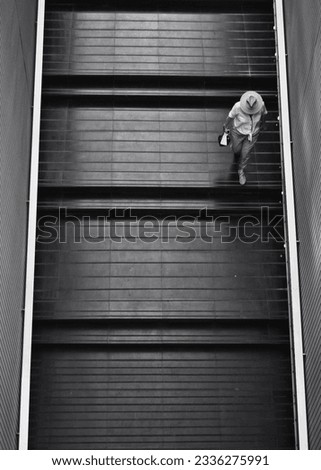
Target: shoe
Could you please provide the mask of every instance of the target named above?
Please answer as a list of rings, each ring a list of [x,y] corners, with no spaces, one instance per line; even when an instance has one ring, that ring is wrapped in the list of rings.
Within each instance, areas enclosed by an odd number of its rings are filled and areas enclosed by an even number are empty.
[[[239,181],[240,185],[245,185],[246,181],[246,177],[244,172],[243,170],[239,170],[238,172],[239,176]]]

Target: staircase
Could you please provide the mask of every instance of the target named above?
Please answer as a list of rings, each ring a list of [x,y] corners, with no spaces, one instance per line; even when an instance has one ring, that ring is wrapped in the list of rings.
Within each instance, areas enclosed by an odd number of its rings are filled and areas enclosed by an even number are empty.
[[[283,211],[276,72],[272,1],[218,1],[196,0],[148,1],[47,0],[46,14],[39,177],[39,221],[36,263],[29,449],[291,449],[295,448],[286,264],[283,236]],[[228,111],[247,88],[261,92],[269,112],[266,132],[262,133],[247,170],[248,184],[240,187],[232,151],[218,146],[217,139]]]

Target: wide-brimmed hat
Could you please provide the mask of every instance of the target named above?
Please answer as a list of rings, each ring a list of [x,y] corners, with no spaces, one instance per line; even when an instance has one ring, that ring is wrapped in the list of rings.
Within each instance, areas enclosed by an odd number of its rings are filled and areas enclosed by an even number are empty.
[[[242,111],[248,114],[255,114],[259,112],[262,108],[264,104],[263,100],[260,94],[254,91],[247,91],[242,95],[240,100],[240,104]]]

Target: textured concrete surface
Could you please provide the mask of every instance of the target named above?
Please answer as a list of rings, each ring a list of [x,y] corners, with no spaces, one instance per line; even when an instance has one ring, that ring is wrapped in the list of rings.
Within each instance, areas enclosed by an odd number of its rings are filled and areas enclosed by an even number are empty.
[[[321,223],[321,162],[320,158],[321,138],[321,73],[321,3],[317,0],[285,0],[286,28],[288,51],[290,104],[293,146],[294,174],[298,228],[300,270],[306,366],[309,436],[311,449],[321,449],[321,371],[320,367],[321,353],[321,346],[320,342],[321,328],[320,306],[321,302],[321,245],[320,241]]]
[[[26,236],[28,183],[29,175],[33,80],[36,8],[37,0],[0,0],[0,180],[0,215],[1,219],[0,238],[1,259],[0,302],[0,449],[15,449],[17,444],[20,382],[22,325],[23,319],[21,310],[23,306]]]

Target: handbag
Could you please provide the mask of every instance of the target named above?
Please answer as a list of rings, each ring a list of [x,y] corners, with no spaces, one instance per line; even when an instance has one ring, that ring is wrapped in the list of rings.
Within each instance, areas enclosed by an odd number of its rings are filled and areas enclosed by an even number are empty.
[[[218,138],[218,142],[220,146],[225,147],[229,145],[230,141],[230,137],[228,132],[224,131],[223,134],[219,135]]]

